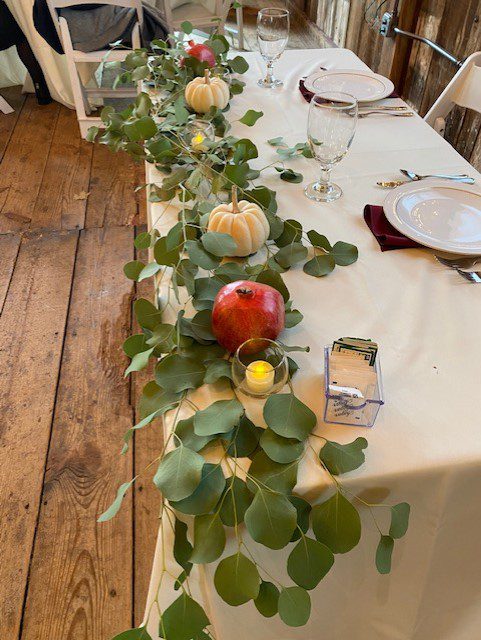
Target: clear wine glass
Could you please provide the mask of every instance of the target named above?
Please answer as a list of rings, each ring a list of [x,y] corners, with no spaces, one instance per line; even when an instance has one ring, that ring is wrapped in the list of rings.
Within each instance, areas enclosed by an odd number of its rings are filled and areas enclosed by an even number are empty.
[[[315,93],[311,101],[309,110],[307,134],[309,144],[314,157],[321,166],[321,176],[318,180],[308,185],[304,190],[305,195],[310,199],[321,202],[328,202],[338,199],[342,194],[342,189],[330,181],[330,174],[333,167],[342,160],[347,153],[354,137],[356,127],[358,111],[357,100],[349,94],[338,92]]]
[[[280,86],[284,83],[273,76],[273,69],[274,61],[278,59],[285,49],[288,41],[289,33],[290,15],[288,9],[270,8],[265,8],[258,11],[257,22],[257,35],[260,52],[267,64],[267,69],[265,78],[259,80],[257,85],[267,88]]]

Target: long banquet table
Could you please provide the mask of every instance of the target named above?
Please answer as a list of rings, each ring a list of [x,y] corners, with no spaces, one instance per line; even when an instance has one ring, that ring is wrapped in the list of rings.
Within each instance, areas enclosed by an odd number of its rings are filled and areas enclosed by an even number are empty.
[[[361,216],[365,203],[380,204],[387,193],[376,187],[376,180],[397,178],[401,167],[421,172],[465,172],[479,179],[480,175],[419,117],[403,118],[376,116],[360,120],[351,150],[332,175],[345,193],[336,203],[316,204],[303,197],[302,186],[281,182],[273,169],[267,171],[261,182],[276,190],[281,217],[295,217],[308,229],[314,228],[331,239],[355,243],[359,249],[359,262],[316,280],[296,268],[283,275],[296,306],[304,315],[303,322],[283,335],[288,344],[310,345],[311,353],[295,354],[301,368],[294,380],[297,395],[318,413],[318,432],[342,443],[364,435],[369,441],[365,465],[343,478],[349,491],[374,501],[409,502],[412,506],[410,527],[405,539],[396,542],[391,575],[379,576],[373,562],[379,535],[367,510],[362,511],[363,532],[360,544],[347,555],[337,555],[333,569],[311,594],[313,607],[309,624],[297,629],[286,627],[279,618],[263,619],[251,603],[234,608],[224,604],[215,592],[212,581],[216,563],[193,569],[191,586],[209,614],[216,640],[347,640],[473,640],[481,635],[481,417],[479,410],[481,290],[435,262],[431,250],[411,249],[382,253]],[[319,68],[367,68],[349,49],[287,50],[276,66],[285,86],[275,90],[258,89],[256,81],[266,69],[258,53],[245,54],[251,67],[245,77],[248,84],[243,94],[234,98],[229,119],[235,120],[251,107],[265,114],[252,129],[235,122],[232,134],[251,138],[259,149],[259,168],[275,160],[275,150],[265,141],[281,135],[291,144],[305,140],[308,106],[298,91],[298,78]],[[323,345],[342,335],[369,337],[379,342],[386,402],[372,430],[323,424]],[[157,639],[158,617],[152,603],[156,595],[162,554],[175,575],[179,570],[172,557],[168,526],[157,545],[147,606],[151,613],[147,629]],[[311,497],[320,495],[326,484],[312,460],[303,463],[295,493]],[[271,573],[283,580],[281,553],[256,545],[255,554]],[[175,221],[175,207],[162,214],[163,204],[149,204],[150,223],[165,232]],[[304,158],[287,163],[309,180],[316,176],[316,162]],[[159,596],[161,607],[173,601],[172,583],[164,579]],[[197,402],[206,405],[217,398],[210,387],[197,390]],[[147,166],[147,182],[158,179],[155,170]]]

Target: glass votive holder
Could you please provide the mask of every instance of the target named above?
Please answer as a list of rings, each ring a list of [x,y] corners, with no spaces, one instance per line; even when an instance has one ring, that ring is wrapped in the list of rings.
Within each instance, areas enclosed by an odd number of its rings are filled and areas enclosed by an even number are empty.
[[[262,338],[254,338],[246,341],[237,349],[232,362],[232,375],[235,388],[249,396],[259,398],[265,398],[280,391],[287,382],[289,373],[287,357],[283,348],[274,341]]]
[[[209,150],[209,143],[214,142],[215,138],[215,131],[214,126],[209,122],[204,120],[196,119],[186,125],[185,131],[183,135],[183,139],[189,150],[195,153],[203,153]]]

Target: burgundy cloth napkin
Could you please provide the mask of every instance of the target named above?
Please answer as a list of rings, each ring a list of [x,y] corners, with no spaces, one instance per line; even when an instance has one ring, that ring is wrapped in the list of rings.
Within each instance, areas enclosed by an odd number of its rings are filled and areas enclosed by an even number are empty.
[[[310,102],[314,94],[305,87],[304,77],[299,80],[299,89],[304,99],[308,102]],[[386,97],[389,98],[399,98],[399,96],[396,91],[393,91],[393,93]]]
[[[379,244],[382,252],[386,251],[405,248],[419,248],[421,245],[405,236],[395,229],[387,219],[382,206],[370,205],[366,205],[364,209],[364,218],[368,226]]]

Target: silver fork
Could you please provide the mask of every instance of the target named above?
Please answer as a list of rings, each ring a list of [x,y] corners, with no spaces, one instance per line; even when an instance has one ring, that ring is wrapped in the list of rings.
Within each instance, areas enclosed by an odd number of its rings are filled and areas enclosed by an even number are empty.
[[[376,110],[372,109],[374,110],[359,112],[358,114],[358,118],[364,118],[376,114],[385,116],[400,117],[413,117],[414,113],[410,111],[400,111],[392,112],[381,110]]]
[[[435,256],[436,259],[442,264],[455,271],[463,278],[468,281],[472,283],[481,283],[481,272],[472,271],[468,270],[464,270],[458,267],[449,260],[445,259],[440,256]]]
[[[462,258],[451,259],[436,255],[436,259],[442,264],[449,267],[462,270],[472,271],[474,267],[481,264],[481,256],[468,257]]]

